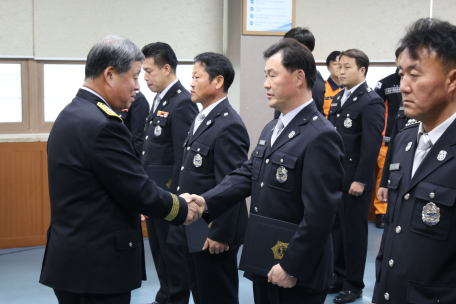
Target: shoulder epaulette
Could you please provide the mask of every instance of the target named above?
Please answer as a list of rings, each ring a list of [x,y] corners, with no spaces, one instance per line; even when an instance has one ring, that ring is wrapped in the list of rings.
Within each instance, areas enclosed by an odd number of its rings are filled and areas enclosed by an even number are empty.
[[[105,104],[102,102],[98,102],[97,105],[107,116],[119,119],[121,121],[123,121],[123,119],[118,115],[110,108]]]

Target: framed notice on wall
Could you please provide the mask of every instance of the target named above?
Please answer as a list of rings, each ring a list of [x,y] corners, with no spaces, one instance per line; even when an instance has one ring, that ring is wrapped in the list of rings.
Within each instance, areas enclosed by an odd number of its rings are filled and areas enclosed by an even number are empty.
[[[243,35],[272,35],[283,36],[286,32],[295,27],[295,20],[296,0],[243,0]]]

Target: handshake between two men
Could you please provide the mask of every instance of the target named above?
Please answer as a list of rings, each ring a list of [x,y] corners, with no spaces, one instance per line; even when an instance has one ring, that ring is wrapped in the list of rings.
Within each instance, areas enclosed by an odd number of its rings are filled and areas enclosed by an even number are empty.
[[[188,225],[194,222],[200,218],[206,209],[206,202],[204,198],[200,196],[194,194],[192,195],[188,193],[184,193],[179,196],[185,199],[188,205],[188,213],[186,221],[185,220],[184,225]]]

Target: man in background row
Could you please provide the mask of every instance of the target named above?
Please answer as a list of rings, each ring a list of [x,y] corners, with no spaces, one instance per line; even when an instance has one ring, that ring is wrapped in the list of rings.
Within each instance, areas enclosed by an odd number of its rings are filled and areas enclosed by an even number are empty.
[[[345,149],[344,162],[345,177],[343,186],[342,203],[335,223],[340,220],[340,228],[335,224],[333,231],[335,257],[334,281],[330,293],[341,291],[333,300],[337,303],[350,303],[361,297],[364,286],[363,280],[367,251],[368,227],[368,216],[372,192],[375,187],[374,169],[382,141],[382,131],[384,127],[384,118],[385,108],[383,100],[366,84],[365,79],[369,65],[369,59],[365,53],[357,49],[351,49],[341,53],[339,61],[339,74],[340,84],[346,88],[335,96],[330,108],[328,118],[342,137]],[[338,238],[335,233],[339,233]]]
[[[190,222],[197,219],[201,211],[196,205],[189,204],[183,199],[156,186],[143,169],[133,147],[131,134],[115,111],[130,108],[139,88],[138,78],[144,58],[139,48],[128,39],[117,36],[107,36],[92,47],[87,57],[84,84],[71,103],[64,108],[55,121],[48,140],[48,167],[51,210],[51,221],[47,234],[47,243],[39,282],[53,288],[59,303],[118,304],[130,304],[131,290],[141,287],[141,280],[146,278],[140,213],[166,221],[174,225]]]
[[[198,111],[197,107],[191,100],[190,93],[185,89],[176,76],[178,60],[173,50],[167,43],[157,42],[144,46],[142,50],[145,57],[143,68],[145,74],[144,78],[150,90],[157,93],[152,105],[150,112],[145,121],[146,135],[143,150],[140,155],[142,164],[151,179],[156,181],[165,180],[158,185],[176,194],[183,151],[183,145],[189,128]],[[171,303],[185,304],[189,302],[190,290],[185,261],[185,256],[182,246],[175,246],[166,242],[170,226],[167,222],[159,219],[149,218],[146,220],[150,246],[161,288],[157,292],[154,303],[160,304]]]
[[[326,60],[327,69],[331,73],[325,83],[325,97],[323,106],[324,116],[328,117],[329,110],[333,100],[334,96],[342,90],[340,85],[338,69],[340,52],[338,51],[334,51],[329,54]]]
[[[402,96],[399,88],[400,86],[400,76],[398,75],[399,69],[397,68],[395,73],[388,76],[378,81],[374,91],[384,100],[386,109],[385,116],[385,127],[383,131],[383,142],[379,154],[376,167],[375,168],[376,186],[373,192],[371,205],[374,207],[376,216],[375,226],[378,228],[384,228],[384,218],[387,207],[387,202],[378,200],[377,192],[378,193],[382,177],[383,170],[388,149],[391,141],[392,132],[398,112],[402,104]],[[403,51],[403,47],[399,47],[395,53],[396,59],[395,59],[397,67],[398,62]]]
[[[292,29],[285,34],[283,38],[292,38],[296,40],[308,48],[312,53],[315,47],[315,38],[311,31],[307,28],[298,27]],[[315,83],[312,89],[312,97],[319,112],[323,114],[323,108],[325,93],[325,81],[320,73],[317,69],[317,78]],[[274,115],[274,119],[276,119],[281,115],[280,111],[275,110]]]

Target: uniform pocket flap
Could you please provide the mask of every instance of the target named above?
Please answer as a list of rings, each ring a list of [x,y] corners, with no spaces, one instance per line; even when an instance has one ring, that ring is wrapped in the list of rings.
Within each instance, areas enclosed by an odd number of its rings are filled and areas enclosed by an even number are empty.
[[[136,247],[140,245],[141,239],[141,234],[139,229],[134,229],[136,230],[130,230],[120,231],[114,232],[115,236],[116,244],[116,249],[120,251],[131,249]]]
[[[208,153],[210,149],[210,146],[203,143],[201,143],[197,141],[196,141],[192,144],[191,149],[192,151],[199,154],[206,156],[207,156]]]
[[[409,282],[408,286],[407,297],[407,302],[415,304],[422,304],[449,303],[456,303],[456,286],[442,286],[430,285],[422,284],[414,282]]]
[[[358,113],[357,112],[347,111],[342,111],[340,115],[341,115],[341,117],[353,119],[357,119],[358,115]]]
[[[298,157],[284,152],[278,151],[276,151],[271,157],[271,161],[276,164],[292,169],[294,169]]]
[[[397,189],[403,176],[404,175],[396,172],[392,172],[394,173],[390,173],[389,179],[388,182],[388,188],[393,189]]]
[[[442,186],[434,184],[427,182],[422,182],[417,185],[415,196],[418,198],[428,201],[441,204],[447,206],[453,206],[456,198],[456,189]]]
[[[263,158],[266,147],[264,146],[257,146],[253,152],[252,153],[253,156],[256,157]]]
[[[167,118],[161,117],[154,117],[153,122],[154,126],[155,125],[165,126],[167,122]]]

